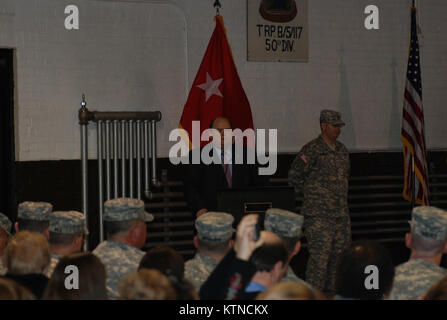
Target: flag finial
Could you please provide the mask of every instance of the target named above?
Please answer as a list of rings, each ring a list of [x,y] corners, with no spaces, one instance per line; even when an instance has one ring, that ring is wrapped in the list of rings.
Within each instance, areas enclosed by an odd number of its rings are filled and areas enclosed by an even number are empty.
[[[214,5],[213,5],[216,9],[216,15],[219,15],[219,9],[221,8],[221,4],[219,0],[215,0]]]

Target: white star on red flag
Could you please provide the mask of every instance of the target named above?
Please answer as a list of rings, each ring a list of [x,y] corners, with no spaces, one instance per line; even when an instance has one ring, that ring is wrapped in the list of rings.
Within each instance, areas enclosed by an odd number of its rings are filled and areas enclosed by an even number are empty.
[[[204,90],[205,90],[206,98],[206,102],[212,95],[216,95],[222,97],[224,97],[223,96],[218,87],[223,80],[223,78],[213,80],[209,74],[208,72],[206,75],[206,82],[196,86],[198,87]]]

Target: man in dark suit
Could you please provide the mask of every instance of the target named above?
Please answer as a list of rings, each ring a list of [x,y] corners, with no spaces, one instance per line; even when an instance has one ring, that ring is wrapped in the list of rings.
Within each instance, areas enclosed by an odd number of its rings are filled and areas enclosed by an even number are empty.
[[[203,149],[192,150],[189,155],[189,164],[185,167],[184,186],[185,196],[189,207],[192,213],[198,216],[208,211],[213,211],[217,210],[217,198],[218,190],[232,188],[239,188],[255,186],[258,179],[257,164],[248,164],[248,148],[244,146],[235,146],[232,139],[225,140],[224,129],[231,129],[231,123],[227,118],[219,117],[211,122],[210,128],[216,129],[220,133],[221,141],[211,141],[212,149],[209,155],[216,159],[223,159],[222,163],[217,163],[205,164],[201,158],[199,164],[193,164],[192,158],[194,152],[200,153]],[[243,162],[239,165],[239,161],[235,161],[238,150],[242,150]]]

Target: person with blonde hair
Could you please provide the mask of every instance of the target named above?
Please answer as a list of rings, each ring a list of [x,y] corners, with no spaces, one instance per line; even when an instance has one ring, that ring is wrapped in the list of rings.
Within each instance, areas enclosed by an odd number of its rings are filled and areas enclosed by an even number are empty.
[[[314,300],[318,299],[310,287],[302,283],[296,282],[281,282],[274,285],[265,291],[259,294],[256,299],[259,300]]]
[[[12,222],[11,221],[7,216],[2,213],[0,213],[0,275],[4,275],[7,271],[4,265],[3,260],[4,253],[11,233]]]
[[[26,231],[21,231],[14,235],[9,242],[6,248],[5,258],[5,265],[8,271],[5,277],[13,280],[26,287],[39,299],[42,295],[46,287],[48,280],[44,273],[50,262],[51,255],[47,239],[41,233]]]
[[[35,300],[35,296],[25,287],[12,280],[4,278],[0,278],[0,300]]]
[[[154,269],[141,269],[137,272],[129,274],[122,279],[120,287],[120,298],[126,300],[173,300],[177,299],[175,290],[168,278],[159,271]]]
[[[424,300],[447,300],[447,275],[433,285],[427,293],[424,298]]]

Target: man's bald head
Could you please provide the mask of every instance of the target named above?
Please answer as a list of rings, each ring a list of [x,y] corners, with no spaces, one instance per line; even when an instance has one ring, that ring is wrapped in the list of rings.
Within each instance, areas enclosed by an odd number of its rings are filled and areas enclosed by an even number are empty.
[[[216,117],[210,124],[210,128],[213,128],[218,130],[223,129],[231,129],[232,127],[231,121],[228,118],[224,117]]]
[[[225,129],[231,129],[232,128],[230,120],[224,117],[219,117],[214,119],[211,123],[210,128],[215,129],[219,132],[221,140],[220,145],[216,142],[214,142],[218,147],[223,148],[224,148],[225,144]],[[233,139],[230,136],[229,140],[227,137],[227,143],[231,144]]]
[[[283,243],[282,239],[277,235],[271,232],[267,231],[261,231],[260,236],[263,240],[264,238],[264,244],[272,245],[279,244]]]

